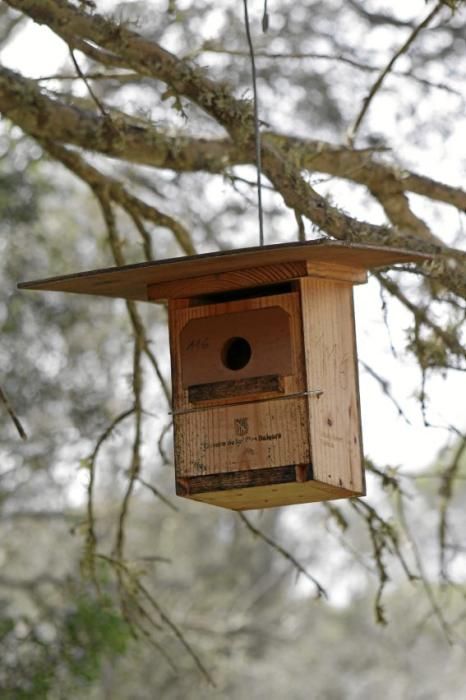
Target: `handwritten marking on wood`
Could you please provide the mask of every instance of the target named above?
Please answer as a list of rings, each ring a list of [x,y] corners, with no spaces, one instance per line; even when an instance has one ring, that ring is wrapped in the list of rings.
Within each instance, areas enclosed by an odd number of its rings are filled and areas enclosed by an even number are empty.
[[[184,349],[186,353],[191,353],[205,350],[209,348],[209,338],[205,336],[203,337],[199,337],[191,339],[186,345]]]

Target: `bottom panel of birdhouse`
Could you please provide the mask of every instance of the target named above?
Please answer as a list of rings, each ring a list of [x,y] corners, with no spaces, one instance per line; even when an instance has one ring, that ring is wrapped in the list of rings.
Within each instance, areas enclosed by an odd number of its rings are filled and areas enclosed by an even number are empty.
[[[176,493],[180,496],[235,510],[260,509],[287,505],[355,497],[363,494],[314,480],[311,465],[299,465],[228,473],[194,477],[180,477],[176,479]]]

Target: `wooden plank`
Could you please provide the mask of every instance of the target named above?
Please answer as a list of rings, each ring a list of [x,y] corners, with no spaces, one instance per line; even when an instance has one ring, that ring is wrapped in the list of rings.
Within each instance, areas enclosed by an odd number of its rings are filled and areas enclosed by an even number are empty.
[[[316,502],[354,497],[358,494],[348,490],[315,481],[308,481],[303,483],[293,482],[272,484],[247,488],[239,488],[220,491],[194,494],[186,497],[213,505],[234,510],[244,510],[259,509]]]
[[[172,280],[148,286],[147,291],[148,300],[155,300],[199,296],[245,288],[252,288],[276,284],[308,275],[306,261],[297,261],[230,271],[178,280]]]
[[[341,281],[348,281],[354,284],[363,284],[367,282],[368,275],[366,270],[363,265],[359,266],[334,262],[312,261],[306,261],[306,271],[308,276],[331,279]]]
[[[179,282],[184,290],[186,279],[220,274],[279,264],[294,264],[304,261],[336,264],[365,270],[392,265],[396,263],[419,262],[429,260],[431,256],[411,251],[377,246],[368,246],[325,239],[300,243],[290,243],[209,253],[195,256],[175,258],[97,270],[21,283],[18,288],[91,294],[147,301],[149,286],[170,282]],[[159,302],[167,297],[159,297]]]
[[[314,477],[321,482],[345,488],[353,492],[364,493],[364,481],[362,461],[362,447],[355,347],[354,317],[351,284],[303,277],[300,281],[307,380],[308,389],[321,389],[323,393],[319,398],[309,398],[310,432]]]
[[[178,496],[189,497],[204,493],[223,491],[228,490],[249,488],[257,486],[264,486],[292,482],[296,482],[295,473],[295,466],[285,466],[260,469],[249,471],[241,471],[222,474],[216,474],[203,476],[185,477],[179,477],[176,481],[176,492]]]
[[[155,300],[199,296],[245,288],[255,288],[300,278],[309,275],[347,281],[351,281],[355,284],[361,284],[367,282],[367,271],[363,268],[353,267],[341,264],[317,261],[296,261],[232,271],[179,280],[173,280],[148,286],[147,293],[148,300]]]
[[[246,471],[306,463],[310,463],[308,414],[306,397],[251,402],[244,404],[214,407],[174,416],[175,434],[175,464],[176,478]]]
[[[283,378],[278,375],[266,375],[266,376],[247,378],[239,380],[234,380],[189,386],[188,393],[189,402],[197,404],[215,401],[222,399],[244,397],[253,394],[259,394],[269,396],[279,394],[284,392]]]

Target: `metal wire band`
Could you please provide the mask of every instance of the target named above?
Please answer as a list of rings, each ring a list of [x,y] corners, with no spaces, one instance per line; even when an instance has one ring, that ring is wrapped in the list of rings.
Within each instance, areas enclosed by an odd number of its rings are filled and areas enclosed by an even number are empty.
[[[169,414],[174,416],[209,410],[213,408],[219,408],[239,406],[254,403],[258,403],[283,400],[287,400],[301,397],[312,396],[316,396],[318,399],[325,391],[318,389],[314,390],[311,390],[289,394],[285,396],[280,396],[272,397],[251,401],[246,400],[235,403],[229,403],[225,404],[204,406],[195,408],[182,409],[174,411],[170,411]]]

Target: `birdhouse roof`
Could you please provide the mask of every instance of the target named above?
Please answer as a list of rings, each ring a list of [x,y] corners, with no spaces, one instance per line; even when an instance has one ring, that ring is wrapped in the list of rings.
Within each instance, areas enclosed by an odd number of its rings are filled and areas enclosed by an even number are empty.
[[[396,263],[421,262],[431,259],[429,255],[409,250],[349,243],[325,239],[311,241],[278,244],[201,254],[80,272],[73,274],[19,283],[17,288],[24,289],[78,293],[146,301],[149,299],[148,288],[155,285],[161,285],[161,290],[167,282],[176,297],[177,281],[183,289],[185,297],[190,295],[186,291],[186,280],[274,265],[304,262],[312,264],[334,264],[361,271],[390,266]],[[151,301],[163,301],[168,295],[162,293],[158,296],[150,295]]]

